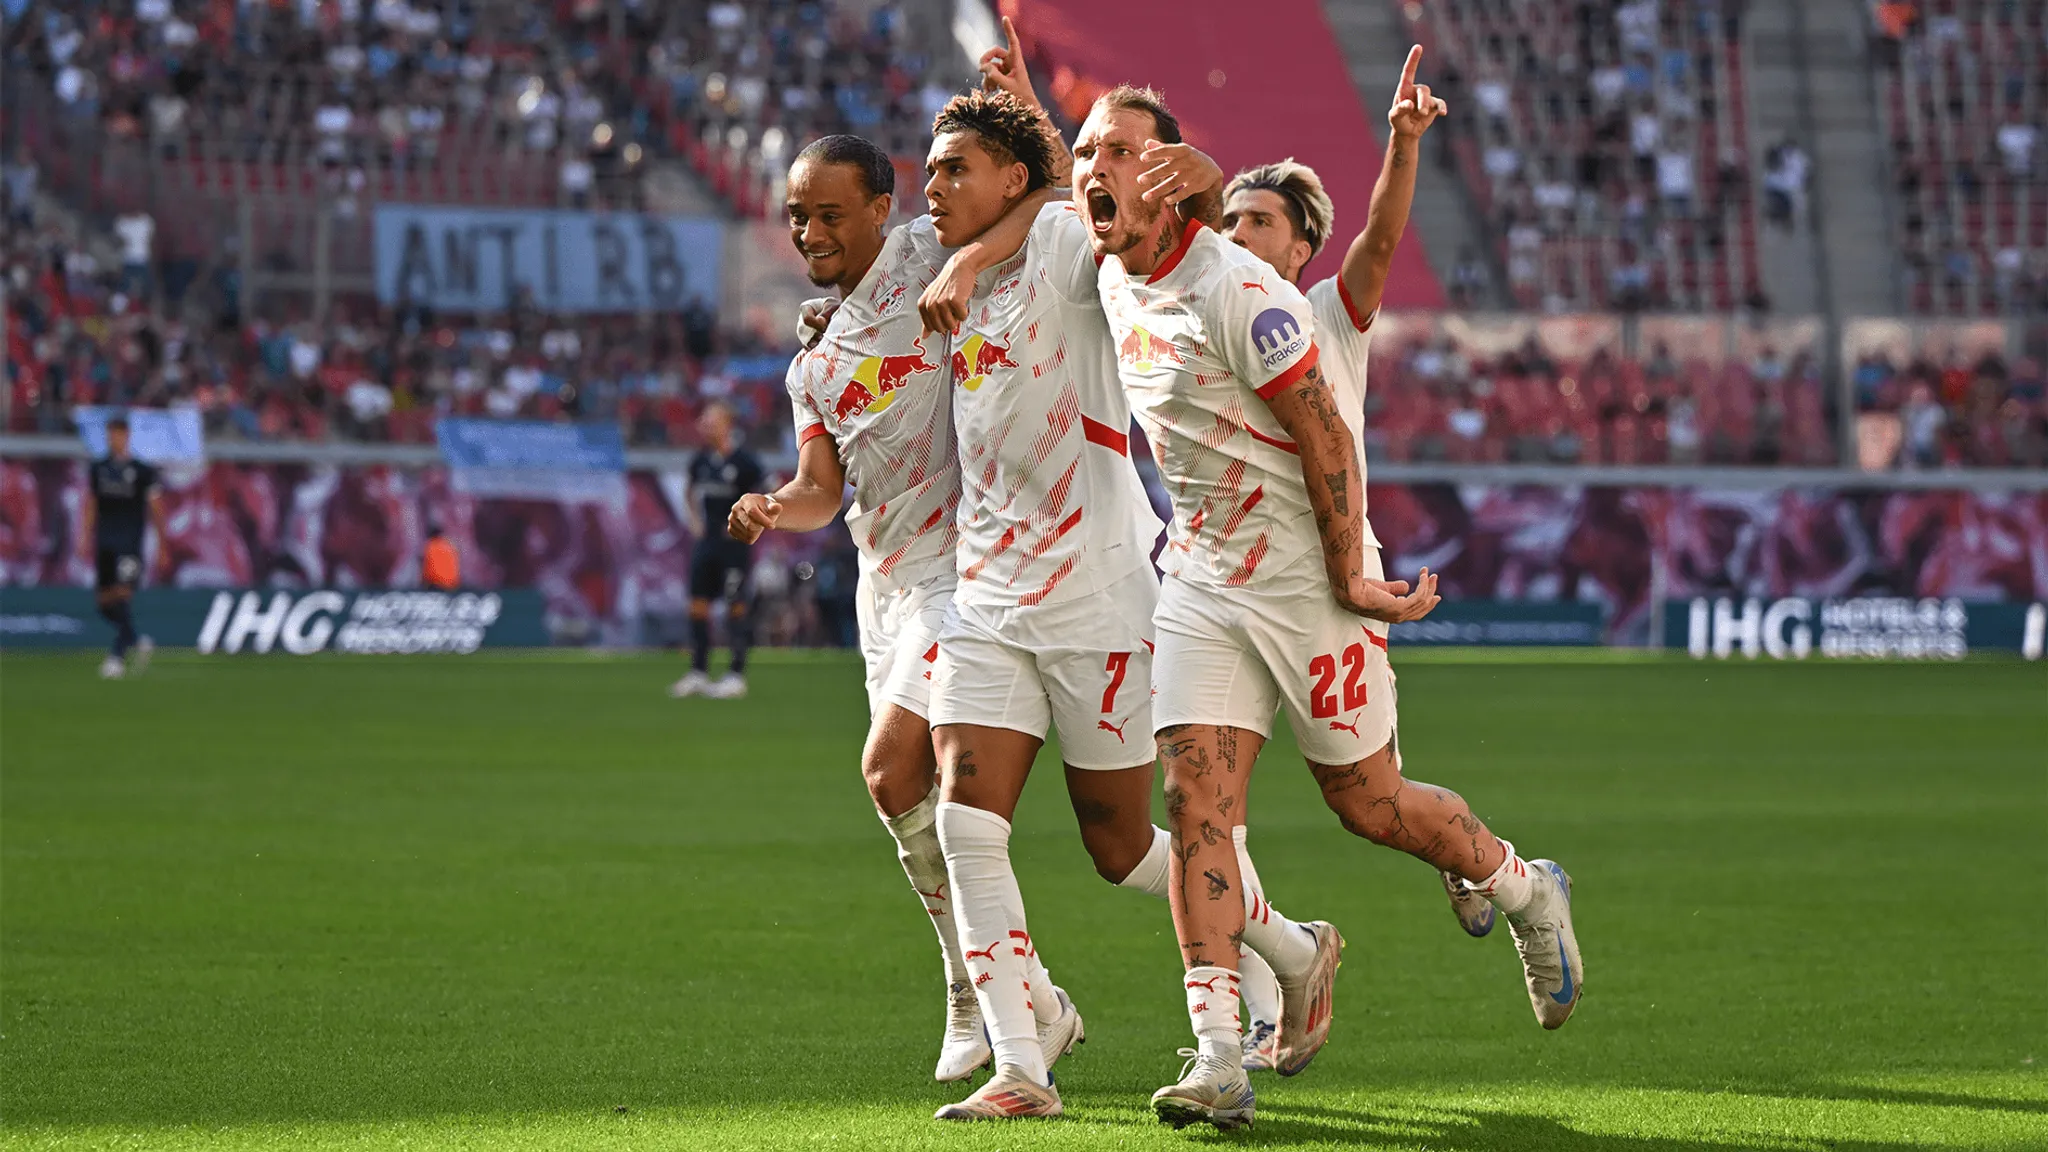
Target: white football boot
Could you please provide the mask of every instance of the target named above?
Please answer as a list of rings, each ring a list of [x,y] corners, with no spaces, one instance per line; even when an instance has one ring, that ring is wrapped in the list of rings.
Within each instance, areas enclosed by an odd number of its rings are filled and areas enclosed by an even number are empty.
[[[1061,1008],[1061,1015],[1052,1022],[1038,1025],[1039,1041],[1046,1067],[1050,1069],[1076,1046],[1085,1042],[1085,1028],[1080,1014],[1065,991],[1055,986],[1053,991]]]
[[[704,695],[711,682],[705,673],[692,669],[670,686],[669,693],[672,698],[683,698]]]
[[[1545,859],[1527,861],[1532,883],[1532,897],[1520,912],[1506,915],[1511,935],[1522,961],[1529,998],[1536,1017],[1545,1029],[1557,1029],[1567,1021],[1583,991],[1583,966],[1571,919],[1571,879],[1556,862]]]
[[[144,635],[139,637],[132,649],[127,662],[127,672],[132,675],[139,675],[146,672],[154,652],[156,645],[151,637]]]
[[[1441,872],[1441,877],[1455,915],[1461,927],[1469,935],[1476,938],[1487,936],[1495,925],[1496,911],[1492,903],[1476,892],[1459,877],[1449,872]]]
[[[966,1079],[979,1069],[992,1063],[992,1053],[973,986],[964,980],[951,985],[948,992],[947,1026],[934,1076],[938,1082],[954,1082]]]
[[[99,667],[99,676],[103,679],[119,679],[124,675],[125,667],[120,657],[109,654],[104,658]]]
[[[1294,978],[1281,977],[1282,1017],[1276,1041],[1275,1068],[1282,1076],[1293,1076],[1305,1070],[1327,1040],[1333,1013],[1334,983],[1345,943],[1335,926],[1321,920],[1302,925],[1316,936],[1317,957],[1307,970]]]
[[[942,1107],[933,1114],[939,1120],[974,1120],[1037,1117],[1056,1117],[1064,1112],[1056,1087],[1049,1084],[1040,1085],[1014,1067],[1004,1067],[964,1101]]]
[[[1279,1056],[1278,1025],[1274,1022],[1252,1018],[1242,1039],[1243,1057],[1243,1066],[1246,1072],[1269,1071],[1277,1069]]]
[[[1187,1059],[1177,1083],[1159,1089],[1150,1100],[1160,1121],[1178,1129],[1197,1123],[1206,1123],[1225,1131],[1251,1125],[1254,1119],[1255,1097],[1249,1078],[1242,1067],[1232,1067],[1220,1058],[1199,1055],[1196,1049],[1180,1049],[1179,1054]]]
[[[743,675],[729,672],[705,688],[703,693],[707,698],[728,700],[744,698],[747,693],[747,683]]]

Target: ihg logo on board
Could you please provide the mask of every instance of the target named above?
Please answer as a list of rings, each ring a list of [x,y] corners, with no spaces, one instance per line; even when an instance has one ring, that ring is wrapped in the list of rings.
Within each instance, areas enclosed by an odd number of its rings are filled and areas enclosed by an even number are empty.
[[[422,591],[360,592],[318,590],[302,592],[238,592],[225,591],[215,594],[195,646],[201,654],[269,653],[277,649],[294,656],[328,650],[358,654],[473,653],[484,644],[488,628],[499,620],[504,605],[496,593]]]

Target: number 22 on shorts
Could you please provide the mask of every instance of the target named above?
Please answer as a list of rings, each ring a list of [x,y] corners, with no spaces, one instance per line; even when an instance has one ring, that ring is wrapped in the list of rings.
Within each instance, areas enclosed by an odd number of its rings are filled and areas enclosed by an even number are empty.
[[[1340,714],[1338,696],[1334,689],[1338,671],[1338,657],[1329,654],[1315,656],[1309,663],[1309,672],[1315,679],[1310,699],[1312,717],[1319,719],[1332,718]],[[1352,712],[1366,707],[1368,694],[1361,678],[1365,667],[1366,657],[1363,643],[1353,643],[1340,653],[1345,674],[1342,692],[1342,712]]]

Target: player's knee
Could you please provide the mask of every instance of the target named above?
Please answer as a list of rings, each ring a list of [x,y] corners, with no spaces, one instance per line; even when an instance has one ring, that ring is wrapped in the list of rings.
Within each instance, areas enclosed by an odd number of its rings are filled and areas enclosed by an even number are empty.
[[[1135,869],[1150,849],[1153,835],[1148,812],[1124,810],[1122,806],[1094,798],[1075,796],[1073,806],[1084,844],[1099,876],[1111,883],[1119,883]]]
[[[863,779],[871,798],[879,810],[886,814],[897,815],[915,806],[929,794],[934,784],[933,774],[929,766],[912,762],[912,758],[897,754],[890,749],[871,747],[862,762]]]
[[[1335,794],[1324,792],[1325,801],[1346,831],[1377,844],[1389,844],[1395,840],[1401,824],[1399,808],[1388,799],[1369,796],[1362,787]]]
[[[1083,842],[1098,875],[1108,883],[1118,884],[1131,874],[1143,860],[1150,847],[1151,837],[1148,823],[1143,839],[1135,838],[1120,828],[1082,826]]]
[[[1204,820],[1226,826],[1216,802],[1216,789],[1196,785],[1191,774],[1184,778],[1169,767],[1164,790],[1166,808],[1170,823],[1178,827],[1192,827]]]

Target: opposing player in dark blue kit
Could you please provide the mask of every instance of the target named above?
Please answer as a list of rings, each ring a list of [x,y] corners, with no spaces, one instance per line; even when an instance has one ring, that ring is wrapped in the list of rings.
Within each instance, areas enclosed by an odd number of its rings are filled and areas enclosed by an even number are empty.
[[[101,677],[111,679],[145,671],[154,646],[149,637],[138,635],[133,620],[132,599],[142,573],[145,529],[153,523],[162,534],[161,513],[153,498],[161,477],[154,467],[131,456],[126,419],[117,416],[106,423],[107,455],[93,462],[89,471],[90,500],[87,504],[87,524],[80,541],[91,540],[94,551],[97,610],[116,630],[115,642],[100,668]]]
[[[702,695],[722,699],[740,698],[746,691],[744,669],[751,632],[751,588],[752,546],[731,539],[723,530],[734,502],[743,494],[762,491],[767,476],[758,458],[744,446],[732,408],[716,401],[705,409],[698,422],[705,444],[690,460],[683,506],[688,525],[698,541],[692,556],[689,587],[692,669],[670,688],[675,697]],[[709,677],[712,604],[721,600],[725,603],[731,664],[726,675],[715,681]]]

